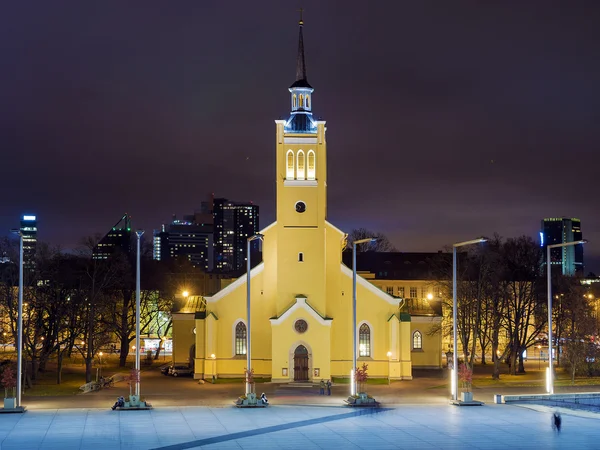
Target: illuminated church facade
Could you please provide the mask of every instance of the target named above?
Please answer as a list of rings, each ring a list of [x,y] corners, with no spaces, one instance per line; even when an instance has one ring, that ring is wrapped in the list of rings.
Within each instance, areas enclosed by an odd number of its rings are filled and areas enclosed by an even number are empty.
[[[255,377],[271,378],[275,382],[307,382],[334,377],[349,377],[352,369],[353,336],[352,317],[353,271],[342,263],[342,252],[346,244],[346,234],[327,221],[327,156],[326,123],[313,117],[313,89],[307,80],[304,56],[303,24],[300,20],[296,80],[290,87],[291,114],[288,120],[275,120],[277,213],[275,222],[262,230],[263,261],[250,271],[252,369]],[[357,317],[356,330],[358,367],[367,362],[369,376],[400,380],[412,378],[413,354],[418,352],[419,366],[440,367],[441,343],[439,335],[430,336],[429,330],[440,323],[431,320],[414,322],[410,315],[401,311],[400,301],[358,275],[357,280]],[[195,378],[229,377],[242,379],[246,367],[247,303],[247,274],[211,297],[204,297],[197,308],[189,305],[173,316],[174,361],[193,361]]]

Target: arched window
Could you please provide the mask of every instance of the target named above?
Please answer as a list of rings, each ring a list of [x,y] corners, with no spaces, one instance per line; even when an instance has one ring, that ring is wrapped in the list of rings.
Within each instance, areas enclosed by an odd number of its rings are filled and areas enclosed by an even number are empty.
[[[299,253],[298,254],[298,260],[299,262],[303,262],[304,261],[303,258],[303,253],[301,252]]]
[[[299,100],[299,107],[302,108],[304,107],[303,95],[301,94],[300,93]]]
[[[295,94],[293,94],[293,98],[292,105],[293,109],[296,109],[297,99],[297,95]]]
[[[286,157],[287,161],[286,179],[290,179],[290,180],[294,179],[294,155],[292,150],[288,150]]]
[[[241,321],[236,324],[235,330],[235,355],[246,355],[246,344],[247,332],[246,325]]]
[[[303,151],[299,149],[297,157],[297,170],[296,179],[299,180],[304,180],[305,178],[305,155]]]
[[[417,350],[418,349],[422,349],[422,335],[420,331],[415,331],[413,334],[413,349]]]
[[[316,164],[315,152],[311,149],[308,153],[308,168],[307,179],[310,180],[315,180],[316,168],[315,166]]]
[[[310,96],[307,94],[305,97],[305,101],[306,109],[310,109]]]
[[[371,357],[371,346],[370,327],[364,322],[359,329],[359,357]]]

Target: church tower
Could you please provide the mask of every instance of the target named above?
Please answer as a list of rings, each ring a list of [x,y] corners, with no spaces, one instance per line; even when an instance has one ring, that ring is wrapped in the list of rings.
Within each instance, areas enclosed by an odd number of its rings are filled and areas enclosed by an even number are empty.
[[[313,88],[308,82],[304,51],[303,30],[304,23],[301,16],[299,23],[299,35],[296,68],[296,79],[289,88],[291,111],[288,120],[276,120],[276,165],[278,248],[277,254],[278,274],[278,284],[281,290],[285,285],[286,292],[279,292],[278,308],[283,307],[299,293],[309,296],[314,306],[325,310],[325,290],[324,282],[317,282],[315,278],[322,279],[325,266],[325,225],[327,208],[326,195],[326,156],[325,121],[316,120],[313,115]],[[315,283],[307,283],[307,280],[315,280]]]

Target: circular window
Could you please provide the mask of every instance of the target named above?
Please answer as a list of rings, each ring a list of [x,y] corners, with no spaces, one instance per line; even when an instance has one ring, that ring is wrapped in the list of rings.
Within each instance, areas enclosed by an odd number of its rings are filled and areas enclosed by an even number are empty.
[[[297,333],[304,333],[307,329],[308,325],[306,321],[302,319],[300,319],[295,322],[294,327]]]

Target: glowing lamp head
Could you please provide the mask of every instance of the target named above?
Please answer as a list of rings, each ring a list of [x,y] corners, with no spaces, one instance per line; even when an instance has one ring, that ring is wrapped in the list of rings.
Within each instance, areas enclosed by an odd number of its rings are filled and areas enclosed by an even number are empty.
[[[187,291],[183,291],[182,294],[183,297],[187,298],[189,296],[189,292]]]
[[[427,299],[430,300],[434,299],[433,298],[433,295],[430,293],[427,294]]]
[[[216,355],[215,354],[211,354],[211,358],[214,359],[216,358]]]

